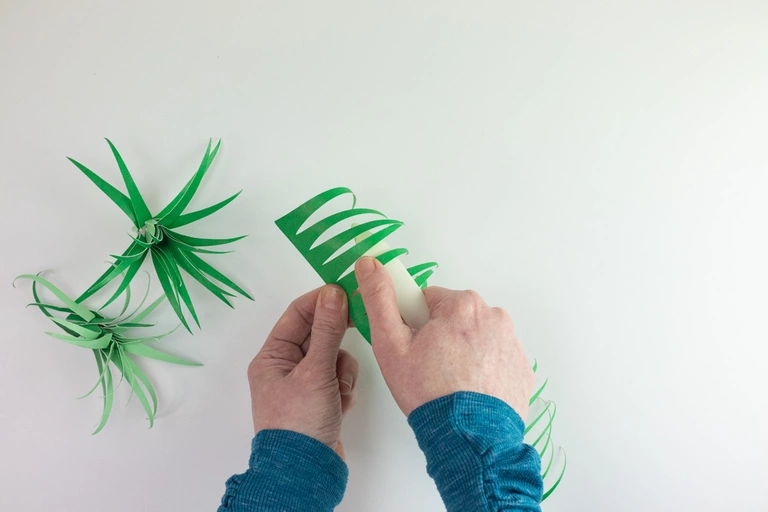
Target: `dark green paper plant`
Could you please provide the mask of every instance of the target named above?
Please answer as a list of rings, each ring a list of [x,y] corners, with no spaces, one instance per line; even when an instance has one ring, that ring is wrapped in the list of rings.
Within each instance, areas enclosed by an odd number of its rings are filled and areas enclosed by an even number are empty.
[[[350,189],[341,187],[324,191],[274,222],[318,274],[326,284],[337,284],[343,288],[348,297],[350,315],[358,331],[370,343],[370,328],[363,302],[358,290],[358,284],[352,267],[357,260],[403,225],[401,221],[390,219],[377,210],[356,208],[356,198]],[[551,437],[556,408],[554,402],[544,401],[540,396],[549,381],[545,380],[530,399],[530,406],[542,401],[543,409],[526,425],[525,434],[534,438],[532,445],[543,459],[549,453],[548,463],[542,470],[542,478],[546,479],[552,469],[555,449]],[[350,209],[340,211],[305,227],[309,218],[333,199],[347,194],[352,194],[353,203]],[[437,263],[429,262],[407,268],[408,273],[420,288],[427,287],[427,280],[433,273]],[[381,217],[350,227],[320,243],[322,236],[341,222],[346,222],[363,215]],[[407,248],[387,249],[376,257],[382,264],[386,264],[408,253]],[[550,496],[560,483],[566,468],[566,458],[554,483],[545,491],[542,501]],[[532,368],[535,373],[539,367],[536,362]],[[343,248],[354,241],[354,246]]]
[[[181,365],[198,366],[202,364],[181,359],[154,348],[149,344],[170,334],[173,330],[159,335],[131,337],[129,331],[145,329],[155,324],[143,323],[144,319],[165,300],[164,294],[140,312],[148,296],[149,285],[140,305],[126,315],[131,299],[130,285],[125,288],[125,301],[120,313],[113,317],[105,317],[98,311],[93,311],[81,304],[81,300],[73,300],[49,281],[37,275],[24,274],[15,279],[31,279],[34,302],[27,305],[36,307],[65,333],[46,332],[53,338],[91,350],[96,360],[99,377],[93,388],[81,398],[87,397],[100,386],[103,400],[103,409],[100,421],[93,434],[100,432],[106,424],[112,408],[115,385],[111,369],[112,365],[121,375],[120,383],[124,378],[131,388],[131,395],[135,394],[146,412],[151,429],[157,409],[157,396],[149,379],[132,358],[139,356]],[[46,288],[61,301],[61,306],[41,302],[37,290],[38,283]],[[56,317],[51,311],[62,314]]]
[[[157,276],[172,308],[184,327],[191,332],[182,308],[182,302],[199,328],[199,320],[181,273],[181,269],[229,306],[233,307],[229,299],[236,295],[215,282],[219,283],[251,300],[251,296],[230,279],[199,256],[199,254],[222,254],[230,251],[216,251],[205,248],[232,243],[245,237],[223,238],[197,238],[179,233],[176,229],[202,219],[220,210],[236,198],[239,192],[220,202],[203,209],[187,213],[185,211],[219,150],[221,140],[212,150],[210,141],[198,170],[171,202],[156,215],[151,214],[124,161],[112,142],[106,139],[117,163],[128,193],[127,196],[118,190],[85,166],[71,158],[68,159],[77,167],[128,216],[137,232],[130,245],[121,255],[111,255],[115,261],[76,301],[81,302],[96,293],[118,276],[123,276],[118,287],[104,305],[109,305],[126,290],[147,256],[150,255]]]

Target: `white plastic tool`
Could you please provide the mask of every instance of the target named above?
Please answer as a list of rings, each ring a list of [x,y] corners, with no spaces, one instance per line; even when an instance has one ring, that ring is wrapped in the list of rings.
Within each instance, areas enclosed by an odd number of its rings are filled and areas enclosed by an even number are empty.
[[[405,324],[414,329],[419,329],[427,323],[430,317],[429,309],[423,292],[398,258],[395,258],[383,266],[385,267],[392,279],[396,293],[399,312]],[[365,253],[364,256],[377,257],[391,248],[383,241],[378,243]],[[369,231],[355,237],[355,243],[359,243],[372,234]]]

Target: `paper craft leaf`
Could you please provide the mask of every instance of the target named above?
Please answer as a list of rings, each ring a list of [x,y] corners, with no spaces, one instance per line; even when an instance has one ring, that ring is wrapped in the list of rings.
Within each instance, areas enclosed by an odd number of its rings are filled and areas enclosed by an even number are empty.
[[[33,284],[32,290],[34,301],[30,306],[37,307],[57,326],[63,330],[65,334],[53,332],[46,333],[51,337],[92,351],[97,363],[98,379],[95,385],[84,397],[90,395],[96,388],[101,387],[103,403],[103,412],[94,434],[100,432],[106,424],[112,409],[114,387],[110,366],[114,367],[131,388],[131,393],[136,395],[148,416],[151,429],[157,409],[157,397],[149,379],[130,356],[149,358],[174,364],[189,366],[202,366],[200,364],[173,356],[148,345],[173,331],[158,335],[135,338],[128,337],[124,333],[143,329],[155,325],[141,322],[164,301],[165,295],[161,296],[139,313],[149,293],[149,286],[139,306],[131,313],[121,318],[127,309],[130,301],[130,284],[125,289],[126,302],[119,317],[108,318],[83,306],[80,301],[72,299],[47,280],[37,275],[24,274],[15,279],[30,279]],[[46,288],[62,301],[64,306],[51,305],[41,302],[37,290],[38,284]],[[55,316],[49,310],[66,314],[63,318]]]
[[[178,233],[175,229],[208,217],[234,200],[240,192],[212,206],[188,213],[183,212],[188,207],[219,150],[221,141],[212,149],[210,141],[198,169],[177,195],[156,216],[152,215],[122,156],[112,142],[106,139],[116,161],[128,195],[123,193],[82,164],[70,158],[71,162],[82,172],[129,217],[137,231],[130,246],[121,254],[113,256],[114,262],[76,301],[81,302],[96,293],[118,277],[122,276],[118,287],[102,307],[108,306],[126,290],[147,257],[151,259],[158,278],[175,313],[184,327],[191,332],[184,310],[191,316],[196,325],[200,327],[198,316],[182,275],[182,271],[200,283],[218,298],[232,308],[232,302],[226,298],[239,294],[253,301],[249,294],[196,254],[221,254],[229,251],[210,250],[206,248],[233,243],[245,237],[215,238],[198,238]],[[215,279],[233,292],[212,283],[208,277]]]

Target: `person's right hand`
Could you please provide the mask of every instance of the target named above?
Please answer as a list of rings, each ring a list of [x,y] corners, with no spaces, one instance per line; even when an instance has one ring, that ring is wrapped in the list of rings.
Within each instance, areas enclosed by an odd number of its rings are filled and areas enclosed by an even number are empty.
[[[503,309],[489,307],[477,293],[472,291],[455,291],[437,287],[428,287],[424,291],[430,311],[430,319],[426,325],[416,332],[403,323],[398,310],[395,291],[389,274],[376,258],[364,257],[357,262],[355,269],[361,295],[365,305],[371,329],[372,347],[386,382],[396,402],[406,416],[418,407],[432,400],[461,391],[477,392],[501,399],[516,411],[524,421],[527,416],[529,398],[533,390],[534,376],[521,344],[515,335],[511,319]]]

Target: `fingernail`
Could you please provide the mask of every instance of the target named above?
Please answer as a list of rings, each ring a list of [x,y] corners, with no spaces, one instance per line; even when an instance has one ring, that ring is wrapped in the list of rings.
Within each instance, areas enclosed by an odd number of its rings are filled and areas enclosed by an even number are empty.
[[[339,379],[341,384],[340,389],[340,393],[343,395],[347,395],[352,393],[354,381],[354,375],[350,373],[344,373]]]
[[[338,310],[342,308],[343,302],[342,290],[335,286],[331,286],[324,288],[321,294],[321,305],[327,309],[334,310]]]
[[[358,277],[363,279],[367,277],[373,273],[375,269],[375,265],[374,258],[370,257],[362,257],[357,261],[355,269]]]

